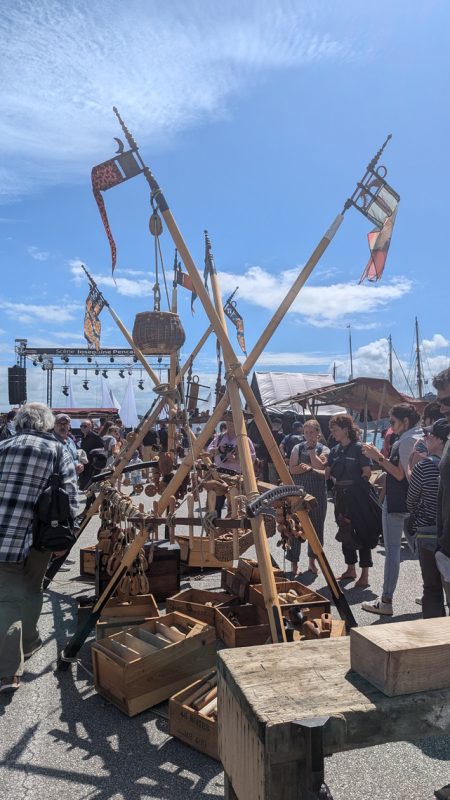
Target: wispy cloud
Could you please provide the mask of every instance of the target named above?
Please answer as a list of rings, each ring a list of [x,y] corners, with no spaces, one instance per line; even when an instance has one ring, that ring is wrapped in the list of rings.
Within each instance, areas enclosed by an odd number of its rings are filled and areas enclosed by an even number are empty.
[[[295,352],[271,352],[265,351],[258,359],[256,367],[267,366],[275,366],[279,367],[292,366],[300,367],[322,365],[328,365],[330,360],[329,355],[321,354],[307,354]]]
[[[412,287],[411,281],[406,278],[398,278],[375,286],[353,283],[337,283],[327,286],[305,286],[291,307],[291,311],[299,314],[311,325],[322,326],[326,325],[331,326],[341,325],[344,319],[359,314],[370,314],[378,311],[409,293]],[[249,303],[273,311],[285,296],[298,274],[298,270],[285,270],[278,274],[269,273],[258,266],[249,268],[244,274],[220,273],[221,283],[224,293],[235,289],[239,284],[239,297]]]
[[[48,324],[62,324],[77,319],[80,310],[82,306],[76,303],[71,303],[64,305],[60,305],[50,304],[48,305],[20,303],[15,303],[7,301],[0,301],[0,309],[4,311],[6,316],[23,324],[30,324],[37,321],[44,322]]]
[[[268,70],[283,69],[329,60],[347,60],[353,56],[354,44],[347,38],[334,38],[327,32],[327,13],[312,12],[293,0],[287,0],[280,5],[269,0],[251,0],[244,4],[232,1],[224,5],[199,1],[161,4],[155,0],[109,0],[108,5],[81,0],[75,4],[57,0],[20,0],[3,6],[0,22],[3,115],[0,124],[3,153],[9,164],[1,170],[0,182],[7,197],[30,190],[34,182],[52,182],[85,173],[95,157],[103,159],[114,128],[111,106],[117,105],[144,143],[153,145],[184,128],[209,117],[227,113],[228,101],[253,81],[260,80]]]
[[[49,257],[50,253],[45,251],[40,250],[37,246],[32,245],[27,248],[27,252],[34,260],[41,261],[46,261]]]
[[[150,295],[153,287],[153,283],[147,279],[134,280],[130,278],[115,277],[99,274],[90,273],[99,287],[108,287],[114,289],[121,295],[129,297],[141,297],[145,295]],[[85,274],[81,266],[82,262],[78,259],[69,260],[70,271],[75,282],[79,284],[87,283]],[[141,275],[146,273],[132,270],[127,271],[129,274],[135,272]]]

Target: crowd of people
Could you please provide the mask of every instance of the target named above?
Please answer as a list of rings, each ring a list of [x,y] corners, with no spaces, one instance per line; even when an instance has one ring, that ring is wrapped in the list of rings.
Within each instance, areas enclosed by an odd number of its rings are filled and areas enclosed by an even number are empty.
[[[295,421],[287,434],[279,417],[270,421],[275,440],[294,481],[318,501],[310,516],[320,542],[324,542],[324,524],[332,493],[337,531],[345,567],[339,579],[364,588],[369,585],[373,551],[382,537],[384,545],[384,578],[379,597],[361,607],[372,614],[393,616],[403,538],[419,560],[423,583],[422,598],[418,598],[424,618],[446,616],[445,602],[450,608],[450,367],[433,378],[438,399],[424,409],[421,419],[413,404],[399,403],[391,409],[388,428],[381,448],[362,442],[359,430],[350,414],[337,414],[329,421],[329,438],[325,442],[318,420]],[[78,490],[87,488],[98,470],[113,466],[126,443],[127,433],[119,420],[82,420],[78,437],[71,430],[71,416],[62,412],[55,416],[45,404],[30,403],[8,413],[0,430],[0,692],[18,689],[25,661],[42,646],[37,626],[42,606],[43,581],[52,553],[33,549],[32,525],[35,505],[58,464],[60,484],[68,494],[73,519],[79,514]],[[232,415],[228,414],[206,448],[219,474],[241,474],[238,443]],[[169,449],[169,435],[165,422],[147,433],[140,447],[131,456],[132,495],[139,483],[150,479],[148,470],[140,466]],[[278,484],[277,465],[248,438],[251,457],[260,476]],[[293,576],[298,576],[302,539],[290,534],[284,541],[287,560],[291,563]],[[192,437],[187,429],[178,426],[174,448],[180,458],[192,445]],[[308,571],[316,576],[319,566],[308,544]],[[220,517],[226,502],[225,493],[217,495],[216,512]]]

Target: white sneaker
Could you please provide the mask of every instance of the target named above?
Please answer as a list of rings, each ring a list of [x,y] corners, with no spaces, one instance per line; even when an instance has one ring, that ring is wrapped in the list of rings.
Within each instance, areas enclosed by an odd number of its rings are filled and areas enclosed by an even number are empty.
[[[436,564],[441,575],[445,582],[450,582],[450,558],[441,551],[437,551],[435,555]]]
[[[392,603],[383,602],[381,598],[377,598],[376,600],[370,602],[368,601],[363,602],[361,606],[363,610],[371,613],[383,615],[393,615],[393,608]]]

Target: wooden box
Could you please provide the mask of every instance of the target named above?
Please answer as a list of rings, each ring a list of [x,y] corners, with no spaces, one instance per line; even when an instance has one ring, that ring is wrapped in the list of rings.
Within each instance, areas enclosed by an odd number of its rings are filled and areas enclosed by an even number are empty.
[[[166,612],[177,611],[184,613],[211,626],[215,626],[215,615],[214,608],[223,605],[230,605],[234,599],[229,594],[204,590],[189,588],[167,599],[166,604]],[[206,605],[206,603],[211,603],[214,605]]]
[[[176,534],[175,538],[180,547],[180,555],[181,561],[185,563],[190,567],[197,568],[220,569],[224,567],[233,567],[233,561],[219,561],[210,551],[210,544],[207,536],[194,536],[193,548],[189,548],[189,535]]]
[[[176,611],[101,640],[92,646],[94,681],[96,690],[129,716],[133,716],[148,708],[165,700],[209,671],[215,666],[216,659],[215,632],[213,628]]]
[[[201,714],[185,702],[206,684],[204,677],[172,696],[169,702],[169,733],[194,748],[216,760],[220,760],[218,753],[218,722]]]
[[[180,591],[180,549],[178,544],[172,544],[167,540],[162,540],[154,542],[153,558],[146,573],[150,586],[150,591],[157,600],[164,600],[168,597]],[[97,595],[100,595],[109,582],[110,578],[106,573],[106,571],[102,570],[97,581]],[[152,545],[150,543],[145,545],[145,550],[147,556]]]
[[[80,560],[80,576],[95,576],[96,570],[96,561],[97,545],[92,545],[90,546],[82,547],[79,554]]]
[[[450,689],[389,698],[350,669],[350,641],[348,637],[247,648],[245,652],[229,649],[218,652],[219,753],[225,773],[225,797],[249,800],[296,800],[318,796],[318,788],[313,789],[321,768],[320,747],[325,755],[394,742],[414,741],[423,737],[440,736],[450,733],[450,716],[446,711],[450,703]],[[411,790],[411,778],[399,764],[397,792],[377,790],[378,797],[393,798],[423,797],[423,792]],[[373,797],[373,776],[358,774],[362,797]],[[377,779],[382,787],[383,771],[381,762]],[[391,624],[371,627],[389,629],[396,627]],[[320,736],[320,717],[325,725]]]
[[[249,584],[247,580],[242,575],[238,574],[235,568],[229,569],[222,569],[221,576],[221,587],[233,595],[239,598],[243,602],[247,602],[248,598]]]
[[[216,630],[218,635],[228,647],[239,647],[265,644],[271,636],[267,612],[263,609],[257,606],[247,604],[239,606],[222,606],[215,609]]]
[[[389,697],[431,690],[450,688],[450,617],[402,622],[382,625],[374,625],[351,629],[350,642],[351,668],[365,678]]]
[[[123,602],[116,598],[111,598],[101,612],[100,618],[96,625],[96,636],[97,640],[103,639],[104,637],[112,635],[122,630],[142,624],[155,617],[159,617],[159,609],[152,594],[131,596],[127,602]]]
[[[236,573],[243,576],[247,583],[254,584],[261,584],[261,575],[256,561],[252,559],[248,559],[240,558],[238,562]],[[273,567],[273,573],[276,580],[283,577],[283,571],[277,567]]]
[[[296,581],[290,581],[286,580],[280,581],[276,580],[276,584],[281,611],[284,616],[287,616],[290,608],[310,609],[306,616],[312,619],[320,616],[324,613],[330,613],[331,604],[327,598]],[[261,585],[250,585],[249,589],[248,598],[249,602],[265,609],[264,598]],[[289,591],[294,591],[298,598],[290,602],[285,597]]]

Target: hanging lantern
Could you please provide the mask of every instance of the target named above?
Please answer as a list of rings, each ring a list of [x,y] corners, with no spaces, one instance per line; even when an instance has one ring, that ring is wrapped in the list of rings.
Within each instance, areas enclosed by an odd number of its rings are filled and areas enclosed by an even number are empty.
[[[137,314],[135,320],[132,334],[134,342],[145,355],[169,355],[175,352],[181,348],[185,341],[185,333],[179,316],[175,313],[164,311],[146,311]]]

